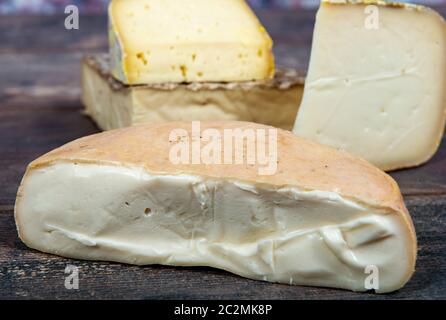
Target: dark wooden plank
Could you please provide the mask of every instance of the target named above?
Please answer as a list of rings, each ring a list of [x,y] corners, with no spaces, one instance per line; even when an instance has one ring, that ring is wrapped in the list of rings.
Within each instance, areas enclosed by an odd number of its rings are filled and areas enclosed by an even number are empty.
[[[80,299],[84,298],[107,299],[121,298],[126,299],[298,299],[435,299],[446,298],[446,274],[445,270],[446,258],[444,254],[446,247],[446,199],[409,197],[407,202],[414,218],[419,237],[419,255],[416,272],[412,280],[402,289],[395,293],[384,295],[362,294],[341,290],[281,285],[249,280],[219,270],[208,268],[177,268],[158,266],[137,267],[103,262],[76,261],[45,254],[29,249],[21,243],[16,234],[12,210],[7,208],[0,214],[0,299],[21,298],[63,298]],[[79,290],[68,290],[64,288],[65,267],[69,264],[78,266],[80,274]]]
[[[0,20],[0,53],[33,52],[71,52],[76,51],[81,52],[102,51],[106,50],[108,46],[106,33],[107,27],[107,17],[103,15],[80,15],[80,30],[65,30],[64,25],[64,14],[48,16],[2,16]],[[287,10],[276,9],[274,10],[255,10],[258,16],[270,34],[278,45],[292,45],[294,50],[299,47],[309,47],[311,41],[316,10],[292,9]],[[445,17],[446,15],[446,4],[431,6]]]
[[[0,53],[18,53],[79,52],[106,51],[108,47],[107,36],[107,17],[103,15],[80,15],[80,30],[66,30],[64,26],[65,15],[59,15],[46,16],[2,16],[0,20]],[[285,43],[292,44],[296,47],[302,46],[307,47],[311,42],[312,33],[315,15],[315,10],[267,10],[269,11],[259,10],[258,15],[273,38],[279,43]]]
[[[441,196],[446,195],[446,137],[443,137],[442,143],[439,149],[432,159],[425,164],[421,166],[413,168],[391,172],[390,174],[398,183],[404,196],[418,195],[419,196],[426,195],[430,196],[435,195]]]
[[[21,16],[7,15],[0,18],[0,53],[27,53],[64,52],[68,53],[75,52],[87,52],[105,50],[108,45],[106,33],[107,29],[107,19],[105,15],[100,16],[96,15],[91,16],[87,15],[80,17],[80,30],[66,30],[64,26],[65,16],[59,15],[37,16],[39,15]]]
[[[80,84],[80,62],[82,55],[81,53],[41,53],[37,54],[23,53],[18,54],[0,54],[0,70],[4,76],[0,77],[0,110],[5,106],[17,105],[18,106],[23,105],[27,107],[45,107],[47,102],[54,103],[50,101],[65,101],[59,106],[63,108],[67,101],[71,103],[78,101],[81,93]]]
[[[111,263],[75,261],[44,254],[26,248],[17,237],[13,216],[13,208],[16,190],[28,162],[48,151],[69,141],[99,131],[92,122],[81,114],[79,79],[79,62],[83,53],[105,51],[107,46],[105,16],[81,16],[81,31],[68,31],[63,28],[63,16],[36,17],[1,17],[0,22],[0,69],[5,76],[0,77],[0,145],[2,152],[0,159],[0,183],[3,191],[0,195],[0,298],[140,298],[173,299],[177,298],[278,299],[348,299],[446,298],[445,250],[446,242],[444,231],[446,227],[446,144],[444,140],[441,149],[429,163],[421,167],[392,173],[400,186],[415,223],[419,240],[419,258],[415,275],[409,284],[397,293],[383,296],[357,294],[346,291],[272,284],[248,280],[217,270],[206,268],[137,267]],[[281,11],[259,12],[275,41],[278,64],[306,69],[308,61],[314,17],[314,11]],[[69,263],[80,267],[80,291],[69,291],[64,288],[64,268]],[[439,10],[446,14],[446,5]]]

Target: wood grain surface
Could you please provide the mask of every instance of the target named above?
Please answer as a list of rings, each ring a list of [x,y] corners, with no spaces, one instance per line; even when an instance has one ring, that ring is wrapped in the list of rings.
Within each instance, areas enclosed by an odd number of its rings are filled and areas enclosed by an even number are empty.
[[[45,254],[29,249],[18,240],[13,216],[15,195],[26,166],[30,161],[52,149],[72,140],[99,131],[93,122],[82,114],[82,106],[79,99],[79,65],[82,54],[107,51],[106,16],[80,16],[80,30],[64,30],[64,16],[1,16],[0,21],[0,208],[0,299],[89,299],[283,299],[446,299],[446,144],[444,140],[440,150],[428,164],[415,169],[397,171],[391,174],[400,185],[417,230],[419,245],[419,255],[416,272],[412,280],[402,289],[397,292],[385,295],[363,294],[340,290],[282,285],[249,280],[219,270],[208,268],[175,268],[158,266],[138,267],[113,263],[76,261]],[[259,12],[260,17],[275,40],[275,51],[279,65],[292,66],[305,71],[308,65],[315,11],[281,11]],[[70,264],[78,266],[80,271],[80,290],[65,290],[65,267]],[[442,14],[446,16],[446,7],[436,7]]]

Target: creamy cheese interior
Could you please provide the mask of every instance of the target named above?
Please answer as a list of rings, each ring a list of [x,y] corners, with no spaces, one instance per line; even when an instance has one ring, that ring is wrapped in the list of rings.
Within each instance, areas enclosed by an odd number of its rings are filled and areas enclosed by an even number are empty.
[[[373,265],[379,269],[379,293],[396,290],[406,283],[409,272],[409,236],[401,217],[368,209],[335,193],[284,188],[276,189],[266,186],[187,175],[169,176],[151,175],[143,169],[91,164],[60,163],[31,171],[24,181],[18,197],[16,217],[20,235],[24,242],[35,249],[73,258],[115,261],[140,265],[153,264],[188,266],[209,266],[226,270],[248,278],[284,283],[333,287],[364,291],[366,278],[365,267]]]

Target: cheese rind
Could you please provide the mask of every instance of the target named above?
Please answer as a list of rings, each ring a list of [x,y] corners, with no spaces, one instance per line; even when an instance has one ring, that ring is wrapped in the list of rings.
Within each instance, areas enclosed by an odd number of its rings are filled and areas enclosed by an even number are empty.
[[[109,36],[113,75],[123,83],[132,84],[194,82],[247,81],[268,79],[274,75],[274,61],[272,51],[272,41],[264,28],[244,0],[228,0],[223,3],[219,0],[112,0],[109,9]]]
[[[283,283],[323,286],[366,291],[367,268],[374,266],[379,272],[377,292],[390,292],[403,286],[413,274],[416,255],[416,239],[413,225],[396,184],[390,177],[361,159],[307,141],[282,130],[278,131],[278,170],[274,176],[258,176],[258,165],[210,165],[174,164],[167,159],[173,143],[169,137],[173,130],[185,130],[191,135],[191,123],[177,122],[160,125],[144,125],[111,131],[80,139],[53,151],[30,164],[17,194],[15,217],[20,237],[29,246],[39,250],[72,258],[115,261],[140,265],[159,264],[186,266],[210,266],[223,269],[249,278]],[[241,122],[202,122],[202,129],[226,130],[267,129],[271,127]]]
[[[442,137],[446,118],[446,25],[442,17],[432,10],[419,6],[377,1],[323,1],[317,15],[311,58],[303,98],[294,129],[295,134],[336,148],[345,150],[362,157],[384,170],[390,170],[416,166],[429,160],[437,150]]]
[[[274,79],[252,82],[216,83],[171,84],[158,84],[134,86],[127,86],[116,80],[111,76],[108,56],[102,55],[96,55],[84,58],[82,64],[82,99],[86,109],[86,113],[92,117],[102,130],[110,130],[142,123],[159,123],[183,120],[231,120],[256,122],[277,127],[288,130],[292,129],[303,92],[304,77],[296,69],[278,69]]]

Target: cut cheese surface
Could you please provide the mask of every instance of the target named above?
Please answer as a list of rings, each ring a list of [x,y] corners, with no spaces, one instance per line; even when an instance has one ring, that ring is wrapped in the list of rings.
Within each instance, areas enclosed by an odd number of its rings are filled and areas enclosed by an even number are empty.
[[[339,1],[323,1],[317,15],[310,65],[305,86],[304,95],[294,129],[295,134],[336,148],[345,150],[362,157],[385,170],[389,170],[415,166],[425,162],[433,156],[440,143],[445,123],[446,107],[446,25],[442,17],[430,9],[418,6],[370,1],[361,2]]]
[[[169,151],[173,144],[169,133],[180,128],[191,134],[191,122],[177,122],[160,125],[142,125],[106,132],[77,140],[47,154],[30,164],[17,194],[15,216],[20,238],[31,248],[71,258],[114,261],[139,265],[158,264],[181,266],[212,266],[252,279],[298,285],[312,285],[366,291],[370,267],[378,271],[375,292],[389,292],[401,288],[410,278],[414,270],[417,246],[414,228],[397,185],[389,176],[363,160],[297,137],[290,132],[278,130],[278,169],[275,175],[258,175],[257,165],[175,164],[168,160]],[[272,129],[258,124],[239,122],[202,122],[202,129],[222,133],[226,130]]]
[[[273,79],[248,82],[175,84],[131,85],[125,85],[113,78],[110,73],[109,59],[107,55],[97,55],[86,57],[82,63],[82,98],[87,114],[91,116],[101,129],[108,130],[144,123],[162,123],[170,121],[219,120],[249,121],[273,126],[289,130],[293,127],[302,96],[304,80],[303,73],[291,68],[285,69],[278,69]]]
[[[109,9],[110,24],[109,28],[110,52],[112,57],[113,75],[125,84],[137,84],[178,82],[251,81],[271,78],[274,74],[274,64],[272,52],[272,41],[264,28],[244,0],[112,0]]]

